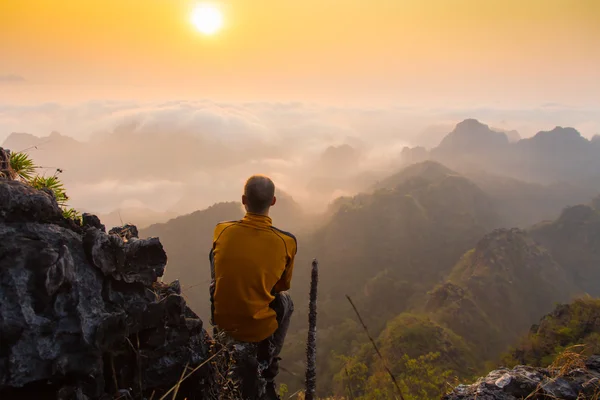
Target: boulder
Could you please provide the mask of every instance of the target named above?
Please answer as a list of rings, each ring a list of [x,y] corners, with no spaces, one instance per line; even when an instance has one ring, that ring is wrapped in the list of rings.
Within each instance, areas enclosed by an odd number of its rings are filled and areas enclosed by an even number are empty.
[[[167,262],[167,256],[158,238],[138,239],[136,227],[130,226],[124,232],[105,233],[104,227],[96,217],[85,214],[82,227],[65,220],[54,198],[45,192],[36,190],[18,181],[0,179],[0,396],[3,400],[31,398],[48,399],[159,398],[177,383],[186,367],[189,371],[209,358],[210,341],[201,321],[187,306],[178,282],[170,284],[159,282]],[[212,376],[204,365],[180,386],[178,398],[197,399],[202,397]]]

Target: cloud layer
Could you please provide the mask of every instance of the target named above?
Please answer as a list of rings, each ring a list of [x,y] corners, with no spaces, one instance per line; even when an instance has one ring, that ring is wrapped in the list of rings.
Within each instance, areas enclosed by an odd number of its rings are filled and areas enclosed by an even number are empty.
[[[0,141],[11,132],[25,132],[29,134],[11,135],[4,144],[16,151],[26,149],[49,174],[60,166],[75,207],[98,212],[107,212],[122,206],[143,205],[154,210],[188,212],[222,201],[238,199],[245,178],[252,173],[265,173],[272,176],[280,188],[291,194],[308,208],[321,208],[337,195],[354,192],[379,173],[388,173],[399,164],[403,146],[419,144],[435,145],[430,126],[450,126],[464,118],[474,117],[492,125],[506,128],[536,131],[559,124],[576,126],[588,137],[600,131],[598,113],[552,105],[533,110],[431,110],[400,107],[377,109],[329,107],[303,103],[223,103],[208,101],[177,101],[149,104],[130,102],[99,101],[72,105],[47,103],[32,106],[0,105]]]

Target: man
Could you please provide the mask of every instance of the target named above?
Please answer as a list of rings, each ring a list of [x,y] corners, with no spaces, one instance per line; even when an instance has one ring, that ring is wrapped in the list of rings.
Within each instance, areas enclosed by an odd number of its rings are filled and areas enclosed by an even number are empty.
[[[269,215],[270,208],[276,204],[275,185],[267,176],[255,175],[249,178],[245,184],[242,202],[247,212],[242,220],[219,223],[215,228],[212,248],[210,255],[212,280],[211,289],[212,323],[216,328],[238,342],[249,343],[256,354],[259,369],[266,384],[266,399],[278,399],[275,388],[274,379],[278,372],[279,355],[283,345],[293,310],[293,303],[287,291],[290,287],[297,248],[296,238],[291,234],[275,228]],[[242,392],[248,397],[253,390],[253,382],[242,382]]]

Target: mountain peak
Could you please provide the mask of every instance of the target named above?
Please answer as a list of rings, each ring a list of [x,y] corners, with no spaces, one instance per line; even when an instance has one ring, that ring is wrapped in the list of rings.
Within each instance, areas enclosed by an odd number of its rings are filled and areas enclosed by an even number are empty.
[[[491,152],[497,151],[499,147],[508,146],[509,140],[506,134],[492,129],[487,125],[482,123],[475,119],[466,119],[456,125],[455,129],[446,136],[434,151],[436,153],[442,153],[450,155],[457,151],[470,153]]]
[[[497,229],[486,235],[478,242],[475,248],[471,259],[473,263],[473,275],[487,275],[493,271],[498,270],[494,273],[508,272],[512,276],[511,270],[517,269],[540,257],[545,258],[547,262],[550,256],[541,248],[535,244],[533,240],[522,230],[517,228],[509,229]]]
[[[590,206],[581,204],[582,205],[578,205],[565,208],[561,214],[558,220],[559,223],[573,222],[576,223],[585,223],[598,216],[598,214],[596,210]]]
[[[570,140],[586,140],[575,128],[569,127],[565,127],[557,126],[549,131],[541,131],[536,134],[533,138],[535,140]]]
[[[9,149],[14,152],[18,152],[35,145],[40,141],[40,138],[34,135],[28,133],[22,132],[12,132],[5,140],[2,145],[3,148]]]
[[[456,125],[455,130],[461,130],[466,129],[470,130],[475,129],[489,129],[489,126],[480,122],[479,120],[473,118],[469,118],[460,122]]]
[[[512,285],[522,285],[534,276],[549,287],[559,283],[563,284],[564,289],[568,287],[563,276],[563,272],[551,255],[545,248],[537,244],[527,232],[517,228],[497,229],[486,235],[480,240],[472,251],[466,254],[455,272],[458,280],[466,283],[472,289],[476,287],[480,289],[477,282],[482,281],[491,282],[501,280]]]
[[[458,176],[458,174],[437,161],[428,160],[413,164],[412,164],[404,168],[395,174],[387,178],[375,185],[375,189],[380,189],[384,188],[391,189],[403,184],[413,179],[424,179],[430,181],[437,181],[451,175],[455,175]]]

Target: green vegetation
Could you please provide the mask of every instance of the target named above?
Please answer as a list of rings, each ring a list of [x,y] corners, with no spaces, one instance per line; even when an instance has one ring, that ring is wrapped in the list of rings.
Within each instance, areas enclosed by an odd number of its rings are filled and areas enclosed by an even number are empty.
[[[30,157],[27,153],[20,152],[10,154],[10,166],[14,173],[16,179],[27,184],[36,189],[41,190],[45,189],[51,191],[63,212],[63,216],[67,219],[73,220],[80,224],[81,222],[81,215],[74,208],[70,208],[67,203],[69,199],[63,184],[57,176],[63,171],[58,168],[53,175],[47,177],[36,173],[39,168]]]
[[[395,377],[405,400],[439,399],[455,381],[452,370],[442,367],[439,361],[440,353],[432,352],[416,358],[404,355],[396,366],[400,371]],[[386,371],[378,365],[369,372],[369,367],[363,362],[358,361],[355,357],[346,357],[343,371],[336,375],[335,380],[341,397],[360,400],[393,400],[398,398],[396,389]]]
[[[513,348],[502,357],[503,363],[510,366],[521,364],[546,367],[552,363],[566,349],[575,347],[579,352],[587,355],[600,354],[600,299],[588,297],[582,297],[569,304],[560,305],[550,314],[541,319],[540,323],[532,328],[531,332],[520,341],[518,345]]]
[[[396,399],[397,390],[384,367],[387,366],[396,379],[405,399],[437,399],[449,388],[449,383],[457,378],[468,379],[473,376],[475,361],[470,349],[462,339],[452,332],[423,315],[403,313],[391,321],[376,341],[385,360],[378,359],[370,344],[364,343],[353,356],[339,356],[342,366],[334,378],[335,395],[340,396],[350,393],[350,398],[369,400],[377,400]]]

